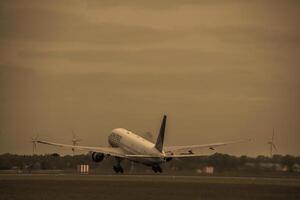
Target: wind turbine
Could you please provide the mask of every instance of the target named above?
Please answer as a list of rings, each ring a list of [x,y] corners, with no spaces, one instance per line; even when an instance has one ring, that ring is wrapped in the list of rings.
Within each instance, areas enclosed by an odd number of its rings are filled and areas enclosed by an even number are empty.
[[[37,147],[37,143],[38,135],[35,136],[37,137],[33,137],[31,138],[32,148],[32,154],[35,155]]]
[[[76,133],[75,135],[74,131],[72,131],[73,139],[72,137],[72,142],[73,146],[79,145],[78,144],[79,142],[83,140],[79,139],[76,138]],[[72,148],[73,154],[74,155],[75,150],[76,149]]]
[[[268,143],[270,146],[270,157],[274,156],[273,155],[273,147],[277,152],[276,144],[275,146],[274,140],[274,136],[275,134],[274,129],[273,127],[273,132],[272,137],[270,141]]]

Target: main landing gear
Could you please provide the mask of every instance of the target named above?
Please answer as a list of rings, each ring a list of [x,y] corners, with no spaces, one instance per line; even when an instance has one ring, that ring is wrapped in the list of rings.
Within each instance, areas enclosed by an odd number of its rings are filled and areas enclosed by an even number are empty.
[[[156,166],[152,166],[152,169],[156,174],[157,172],[162,173],[162,168],[158,165],[154,165]]]

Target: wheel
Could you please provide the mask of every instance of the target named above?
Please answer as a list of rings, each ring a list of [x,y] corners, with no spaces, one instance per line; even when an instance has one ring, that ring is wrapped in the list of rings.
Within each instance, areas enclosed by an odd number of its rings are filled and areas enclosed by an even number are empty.
[[[152,170],[156,173],[157,173],[157,167],[156,166],[152,166]]]
[[[119,167],[119,172],[123,174],[124,171],[122,167]]]
[[[117,166],[113,166],[113,171],[114,169],[115,173],[118,173],[119,172],[119,168]]]
[[[159,165],[157,168],[158,173],[159,172],[162,173],[162,169]]]
[[[152,169],[156,174],[157,172],[162,173],[162,168],[158,165],[154,165],[156,166],[152,166]]]

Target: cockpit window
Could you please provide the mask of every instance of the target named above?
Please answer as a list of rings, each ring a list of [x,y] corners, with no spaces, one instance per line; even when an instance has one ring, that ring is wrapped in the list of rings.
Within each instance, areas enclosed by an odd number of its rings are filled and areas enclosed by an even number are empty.
[[[119,135],[113,132],[109,137],[109,144],[110,142],[111,146],[116,147],[118,147],[120,143],[120,141],[122,137]]]

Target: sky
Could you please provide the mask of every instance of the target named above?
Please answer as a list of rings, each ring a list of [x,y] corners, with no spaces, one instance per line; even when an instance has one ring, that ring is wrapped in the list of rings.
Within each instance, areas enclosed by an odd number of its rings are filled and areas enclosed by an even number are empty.
[[[252,156],[270,154],[267,143],[271,138],[273,127],[275,131],[275,143],[279,151],[274,153],[300,155],[300,89],[300,25],[300,2],[296,0],[279,0],[227,1],[207,0],[199,1],[191,0],[153,1],[137,0],[130,1],[118,0],[73,0],[29,1],[2,0],[0,4],[0,153],[32,154],[31,137],[65,143],[71,143],[73,130],[82,141],[81,145],[108,146],[107,137],[113,128],[122,127],[142,135],[147,132],[151,132],[155,141],[163,114],[168,116],[165,145],[177,145],[202,144],[251,138],[252,142],[218,148],[216,152]],[[38,145],[38,153],[48,153],[57,152],[71,155],[71,150],[64,150]]]

